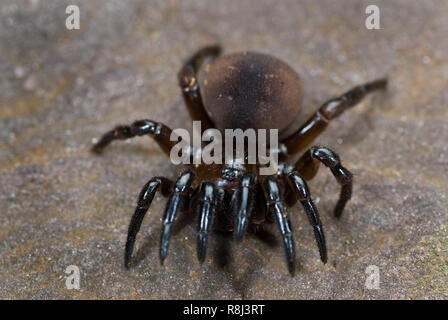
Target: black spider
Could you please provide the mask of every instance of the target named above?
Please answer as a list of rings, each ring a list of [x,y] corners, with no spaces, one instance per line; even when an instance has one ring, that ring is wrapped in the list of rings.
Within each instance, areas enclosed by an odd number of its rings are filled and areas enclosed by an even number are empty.
[[[163,177],[152,178],[143,188],[139,196],[138,205],[130,223],[125,251],[125,266],[128,267],[138,231],[157,190],[169,198],[164,214],[159,256],[162,264],[167,255],[172,228],[178,214],[183,210],[194,213],[198,219],[197,253],[200,263],[205,260],[208,236],[214,226],[233,233],[236,240],[241,241],[247,229],[254,231],[266,222],[276,221],[283,238],[289,272],[293,275],[295,268],[295,247],[290,223],[284,202],[290,206],[299,201],[303,207],[313,228],[322,261],[326,264],[327,254],[324,233],[317,209],[312,200],[306,181],[313,178],[317,172],[320,162],[329,168],[341,187],[340,197],[333,214],[339,218],[352,192],[352,174],[342,165],[338,155],[326,147],[313,147],[304,152],[294,165],[288,163],[289,158],[301,151],[326,128],[330,121],[361,101],[367,93],[387,87],[387,79],[381,79],[356,87],[341,95],[326,102],[302,126],[295,126],[301,105],[303,95],[301,82],[297,74],[285,63],[268,55],[248,52],[219,57],[221,49],[217,45],[201,49],[185,63],[178,76],[184,98],[192,119],[201,121],[203,131],[209,128],[221,130],[229,128],[279,129],[280,143],[278,150],[269,150],[279,154],[278,172],[274,175],[263,176],[258,174],[259,164],[201,164],[188,166],[174,183]],[[128,126],[119,126],[104,135],[92,150],[98,153],[113,140],[130,138],[149,134],[168,155],[177,141],[169,140],[172,130],[163,124],[149,120],[139,120]],[[210,63],[205,64],[206,58],[215,59]]]

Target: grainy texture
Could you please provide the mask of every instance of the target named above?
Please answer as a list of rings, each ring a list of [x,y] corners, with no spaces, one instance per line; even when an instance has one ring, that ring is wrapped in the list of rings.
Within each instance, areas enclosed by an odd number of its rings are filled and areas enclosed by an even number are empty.
[[[0,10],[0,298],[89,298],[177,298],[368,299],[448,298],[448,236],[447,232],[448,148],[448,1],[375,0],[381,10],[381,30],[368,30],[364,27],[365,7],[372,1],[269,1],[147,1],[1,0]],[[320,261],[311,228],[301,208],[291,209],[299,266],[294,278],[290,277],[285,266],[282,246],[270,247],[251,236],[238,246],[229,242],[230,254],[226,262],[219,246],[227,242],[216,235],[211,238],[210,253],[202,267],[196,261],[194,225],[188,225],[173,237],[166,265],[161,267],[157,255],[162,213],[165,200],[158,195],[137,239],[137,263],[127,272],[122,265],[127,227],[141,186],[154,175],[165,174],[172,179],[178,171],[148,137],[112,144],[101,157],[88,153],[92,140],[119,123],[126,124],[136,119],[148,118],[163,122],[172,127],[192,127],[177,84],[176,74],[183,60],[201,46],[221,42],[226,52],[250,50],[274,55],[290,64],[300,74],[304,84],[304,114],[308,115],[327,99],[365,81],[388,75],[391,85],[387,94],[376,94],[334,122],[316,143],[333,148],[339,152],[345,166],[355,173],[354,196],[341,220],[335,220],[330,214],[337,198],[338,186],[328,171],[323,168],[309,186],[320,210],[328,241],[329,263],[323,265]],[[65,29],[65,7],[72,3],[81,5],[81,28],[78,32]],[[81,290],[66,290],[64,270],[70,265],[77,265],[81,271]],[[380,290],[365,289],[366,266],[376,264],[380,271]]]

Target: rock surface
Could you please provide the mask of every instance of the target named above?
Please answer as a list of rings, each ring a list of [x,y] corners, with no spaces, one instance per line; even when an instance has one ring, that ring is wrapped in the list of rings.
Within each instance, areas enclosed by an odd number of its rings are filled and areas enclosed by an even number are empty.
[[[0,298],[41,299],[103,298],[198,299],[248,298],[253,299],[446,299],[448,295],[448,143],[448,1],[375,1],[381,11],[381,30],[365,29],[365,8],[372,1],[270,1],[148,1],[2,0],[0,7],[0,267]],[[344,163],[355,175],[354,195],[341,220],[330,217],[339,191],[329,171],[322,169],[309,186],[321,212],[329,250],[329,261],[325,266],[320,262],[311,229],[301,209],[291,208],[299,264],[294,279],[288,275],[281,244],[270,246],[252,237],[237,245],[215,234],[212,238],[208,257],[202,266],[196,262],[195,225],[188,225],[173,237],[168,258],[163,268],[158,261],[158,244],[164,200],[158,195],[138,237],[135,262],[128,272],[123,266],[123,251],[128,224],[141,187],[151,176],[163,174],[173,179],[177,172],[154,142],[146,137],[115,143],[99,157],[88,153],[94,139],[117,124],[147,118],[161,121],[174,128],[192,128],[177,85],[176,74],[183,60],[201,46],[221,42],[226,52],[250,50],[271,54],[289,63],[302,77],[305,91],[304,114],[309,114],[327,99],[363,82],[387,75],[391,81],[387,93],[374,95],[336,120],[316,142],[339,151]],[[70,31],[65,28],[65,10],[68,4],[78,4],[81,12],[81,29]],[[81,275],[80,290],[67,290],[65,269],[71,265],[79,266]],[[366,284],[368,265],[378,266],[380,278],[379,289],[367,289]]]

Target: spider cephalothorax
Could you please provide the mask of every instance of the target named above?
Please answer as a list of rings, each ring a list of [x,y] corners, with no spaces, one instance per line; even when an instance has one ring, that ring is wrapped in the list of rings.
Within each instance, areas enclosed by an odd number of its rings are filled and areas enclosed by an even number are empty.
[[[184,99],[193,120],[201,121],[202,131],[213,128],[222,131],[226,129],[278,129],[280,139],[278,148],[268,150],[279,155],[278,169],[273,175],[259,175],[260,164],[230,162],[188,165],[174,182],[164,177],[154,177],[142,188],[136,210],[130,222],[125,251],[125,266],[128,267],[138,231],[157,190],[169,197],[163,218],[159,255],[162,263],[166,258],[173,225],[180,212],[185,211],[196,215],[198,222],[197,252],[199,261],[203,262],[206,255],[208,236],[214,227],[233,233],[235,240],[240,241],[247,230],[258,230],[257,226],[276,221],[283,240],[289,272],[293,275],[295,268],[295,248],[293,234],[286,207],[298,202],[302,205],[313,229],[322,261],[326,263],[327,253],[324,233],[317,209],[312,200],[306,181],[313,178],[317,172],[320,162],[329,168],[341,187],[340,197],[334,211],[336,217],[340,216],[352,192],[352,174],[343,166],[337,154],[328,148],[315,146],[307,150],[293,163],[290,159],[302,151],[326,128],[330,121],[362,100],[367,93],[387,87],[387,79],[377,80],[354,88],[342,95],[325,102],[303,125],[295,127],[300,110],[303,93],[299,77],[287,64],[271,56],[247,52],[220,57],[220,47],[214,46],[201,49],[185,63],[178,76]],[[104,135],[92,150],[98,153],[113,140],[145,135],[152,136],[168,156],[178,141],[170,141],[172,130],[163,124],[149,120],[139,120],[128,126],[119,126]]]

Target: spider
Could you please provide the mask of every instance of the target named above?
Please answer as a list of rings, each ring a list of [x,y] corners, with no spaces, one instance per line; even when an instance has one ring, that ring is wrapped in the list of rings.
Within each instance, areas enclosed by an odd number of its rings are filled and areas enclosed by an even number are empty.
[[[197,257],[201,264],[205,259],[209,234],[214,228],[232,233],[235,240],[240,242],[248,231],[255,232],[266,223],[276,222],[283,241],[287,267],[292,277],[295,270],[295,247],[290,219],[286,208],[300,202],[313,229],[322,262],[327,263],[327,248],[322,223],[306,182],[315,176],[321,163],[330,169],[341,188],[339,199],[334,210],[334,217],[340,217],[352,193],[353,176],[341,163],[339,156],[329,148],[314,146],[308,149],[292,164],[292,157],[304,150],[318,135],[322,133],[332,120],[360,102],[370,92],[386,88],[388,79],[381,79],[358,86],[326,102],[302,125],[296,125],[303,97],[303,90],[300,78],[285,62],[265,54],[246,52],[220,56],[221,48],[217,45],[202,48],[187,60],[178,74],[178,79],[187,108],[193,120],[201,121],[202,131],[211,128],[222,130],[230,128],[278,129],[280,141],[278,150],[269,150],[279,154],[279,166],[276,174],[262,176],[257,173],[258,164],[252,165],[246,163],[202,164],[188,165],[175,181],[162,177],[154,177],[144,185],[138,198],[138,203],[129,225],[124,258],[125,268],[129,267],[137,233],[157,191],[169,197],[163,217],[159,256],[161,263],[166,259],[174,223],[180,212],[192,213],[197,219]],[[170,140],[172,130],[164,124],[150,120],[139,120],[130,125],[118,126],[108,132],[93,146],[92,151],[98,153],[112,141],[147,135],[153,138],[167,155],[177,142]]]

